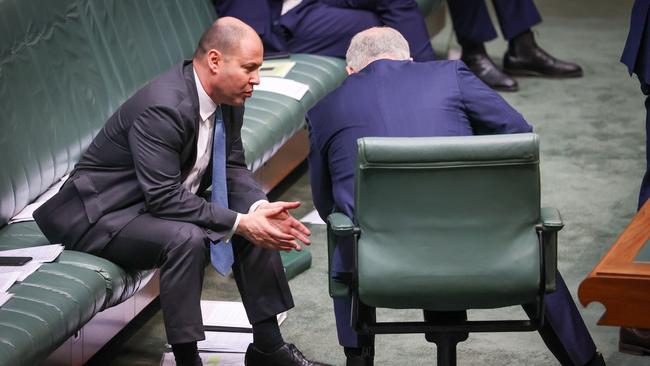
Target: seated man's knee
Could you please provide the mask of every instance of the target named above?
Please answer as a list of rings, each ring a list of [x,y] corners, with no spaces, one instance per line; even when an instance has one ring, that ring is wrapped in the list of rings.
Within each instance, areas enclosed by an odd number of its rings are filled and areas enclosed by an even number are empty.
[[[168,252],[173,254],[171,255],[177,255],[181,254],[206,259],[209,257],[209,241],[205,232],[203,229],[193,224],[183,223],[174,237],[170,242],[168,248]]]

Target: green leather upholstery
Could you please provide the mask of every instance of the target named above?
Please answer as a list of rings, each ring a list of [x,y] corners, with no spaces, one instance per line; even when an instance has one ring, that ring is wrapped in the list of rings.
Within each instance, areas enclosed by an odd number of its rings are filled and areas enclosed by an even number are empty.
[[[420,10],[425,16],[434,10],[438,8],[447,1],[443,0],[416,0]]]
[[[358,145],[358,167],[356,179],[356,216],[361,233],[358,242],[358,292],[361,300],[371,306],[395,308],[416,308],[443,311],[498,307],[535,302],[540,286],[540,247],[536,229],[540,216],[540,194],[538,160],[538,137],[533,134],[391,139],[385,138],[360,138]]]
[[[435,312],[498,307],[537,302],[541,288],[549,292],[555,290],[556,254],[556,235],[563,225],[559,212],[552,208],[540,208],[539,161],[538,136],[533,134],[486,136],[407,138],[363,138],[358,140],[355,201],[355,223],[339,212],[328,216],[328,238],[330,261],[336,244],[335,236],[356,236],[356,281],[354,291],[365,305],[375,307],[427,309]],[[348,291],[336,283],[330,283],[330,294],[340,296]]]
[[[346,75],[344,61],[336,58],[302,54],[290,55],[290,60],[297,63],[285,78],[297,81],[309,85],[309,90],[300,102],[279,94],[261,91],[256,91],[251,99],[247,101],[242,132],[242,139],[246,153],[246,161],[249,168],[254,171],[258,169],[297,131],[305,126],[304,119],[307,110],[328,93],[340,84]]]
[[[94,136],[114,110],[135,91],[154,77],[184,59],[190,58],[201,32],[217,18],[210,0],[0,0],[0,120],[3,130],[0,134],[0,154],[3,158],[0,180],[0,250],[48,244],[34,222],[7,225],[8,220],[71,170]],[[0,308],[0,365],[34,365],[41,361],[98,312],[123,301],[137,291],[150,275],[148,271],[130,273],[107,261],[84,253],[65,251],[55,263],[45,265],[25,281],[10,288],[16,295]],[[304,112],[343,80],[345,73],[343,60],[309,55],[292,55],[291,59],[297,63],[286,77],[308,84],[311,89],[300,102],[274,93],[256,92],[247,104],[242,138],[249,167],[257,169],[289,138],[304,125]]]

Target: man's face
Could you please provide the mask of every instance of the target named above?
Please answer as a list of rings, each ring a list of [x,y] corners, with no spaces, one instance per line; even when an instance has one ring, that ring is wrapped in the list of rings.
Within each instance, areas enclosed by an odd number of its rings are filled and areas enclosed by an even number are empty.
[[[245,99],[251,97],[254,86],[259,84],[259,69],[263,60],[263,50],[261,42],[257,38],[251,37],[245,37],[239,45],[239,47],[234,47],[232,51],[222,56],[218,63],[218,71],[213,80],[214,91],[217,95],[210,97],[218,97],[223,103],[236,106],[240,106],[244,104]]]

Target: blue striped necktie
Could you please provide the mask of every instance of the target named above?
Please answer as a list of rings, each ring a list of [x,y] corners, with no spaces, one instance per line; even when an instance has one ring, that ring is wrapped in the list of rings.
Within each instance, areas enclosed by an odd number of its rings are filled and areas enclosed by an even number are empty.
[[[212,181],[211,201],[224,208],[228,208],[228,196],[226,174],[226,144],[224,123],[223,121],[221,107],[217,106],[215,113],[213,146]],[[211,263],[220,274],[224,276],[229,273],[234,262],[234,258],[231,241],[223,241],[213,242],[210,247],[211,257]]]

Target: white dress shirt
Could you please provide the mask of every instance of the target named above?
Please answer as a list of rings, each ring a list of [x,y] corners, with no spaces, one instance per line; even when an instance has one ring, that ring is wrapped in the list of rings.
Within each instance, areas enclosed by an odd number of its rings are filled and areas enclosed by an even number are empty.
[[[200,117],[197,141],[197,148],[196,161],[190,172],[184,181],[183,186],[188,190],[193,193],[197,192],[204,174],[211,158],[215,118],[215,111],[219,106],[208,96],[201,83],[195,69],[194,72],[194,78],[198,96]],[[237,228],[242,214],[238,213],[235,222],[231,230],[222,240],[226,241],[230,240]],[[263,200],[259,200],[252,204],[248,212],[250,213],[256,210],[260,204],[269,201]]]
[[[298,5],[303,1],[301,0],[284,0],[283,3],[281,13],[281,15],[287,14],[286,13]]]

